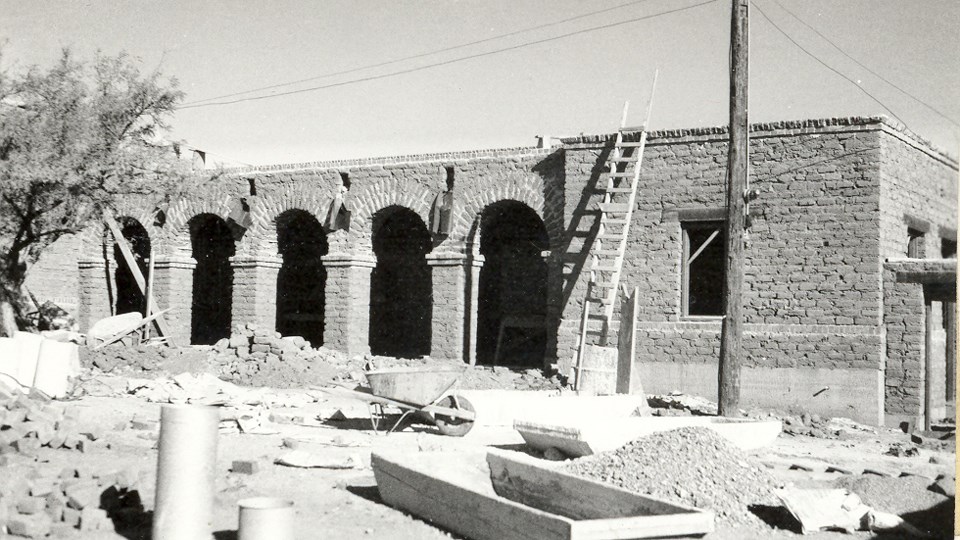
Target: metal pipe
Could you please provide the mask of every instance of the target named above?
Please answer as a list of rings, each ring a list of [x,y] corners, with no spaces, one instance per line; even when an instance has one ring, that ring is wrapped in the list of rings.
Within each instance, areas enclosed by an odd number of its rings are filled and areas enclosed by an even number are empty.
[[[190,405],[166,405],[162,407],[155,503],[152,532],[152,540],[210,540],[212,536],[213,505],[215,494],[215,481],[219,411],[213,407]]]
[[[293,527],[294,505],[292,501],[278,498],[262,497],[244,499],[239,501],[239,524],[237,540],[293,540],[294,536]]]

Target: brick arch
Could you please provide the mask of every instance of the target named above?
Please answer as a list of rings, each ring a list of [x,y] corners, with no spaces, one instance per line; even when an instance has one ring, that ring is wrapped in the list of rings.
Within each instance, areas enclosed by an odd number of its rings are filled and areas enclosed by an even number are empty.
[[[395,179],[383,179],[364,189],[354,197],[348,199],[347,203],[352,212],[351,234],[368,241],[372,238],[372,217],[379,211],[391,206],[398,206],[406,208],[418,214],[429,229],[430,221],[430,206],[436,194],[423,185],[414,183],[405,183]]]
[[[284,213],[296,210],[302,211],[314,217],[322,225],[333,196],[329,194],[324,194],[317,190],[301,189],[293,188],[258,198],[252,203],[251,214],[254,223],[241,240],[238,246],[238,252],[261,254],[275,256],[276,252],[277,220]]]
[[[230,212],[230,196],[226,194],[216,194],[210,197],[185,199],[171,206],[167,211],[167,220],[164,227],[166,234],[161,237],[158,252],[167,255],[191,256],[191,240],[188,222],[194,217],[203,214],[211,214],[226,220]]]
[[[124,203],[115,212],[115,219],[119,222],[125,218],[134,220],[144,228],[156,252],[159,239],[162,235],[162,230],[154,225],[155,212],[147,207]],[[109,230],[104,222],[98,220],[93,224],[84,228],[80,234],[81,250],[82,256],[88,257],[99,258],[103,256],[103,249],[108,242],[112,242],[112,238],[109,234]]]
[[[557,219],[559,214],[549,211],[543,191],[544,187],[542,179],[525,178],[519,182],[498,185],[494,188],[466,198],[463,204],[456,209],[455,227],[451,237],[463,238],[475,251],[479,249],[479,225],[484,210],[490,205],[507,200],[522,203],[530,208],[543,220],[552,250],[558,249],[561,245],[563,226],[562,221]]]

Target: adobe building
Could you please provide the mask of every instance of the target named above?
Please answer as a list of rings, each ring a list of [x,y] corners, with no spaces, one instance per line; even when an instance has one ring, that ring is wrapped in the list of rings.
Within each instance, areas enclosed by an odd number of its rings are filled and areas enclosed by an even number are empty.
[[[599,183],[614,135],[566,137],[555,148],[519,148],[256,167],[229,171],[213,188],[162,211],[130,200],[119,220],[141,263],[154,251],[156,302],[170,309],[174,336],[182,343],[211,344],[229,335],[233,324],[252,322],[354,355],[366,353],[410,357],[425,355],[482,364],[500,363],[572,370],[590,263],[588,255],[598,224]],[[956,272],[958,162],[884,118],[839,118],[753,125],[751,139],[751,185],[760,195],[750,203],[745,275],[745,358],[742,373],[742,405],[801,409],[880,425],[922,419],[925,395],[932,395],[931,416],[942,417],[953,400]],[[647,393],[682,391],[716,398],[720,328],[727,133],[723,128],[649,132],[621,283],[640,292],[636,363]],[[103,227],[94,224],[85,234],[57,242],[32,271],[27,285],[36,296],[75,309],[82,329],[110,314],[139,309],[142,301]]]

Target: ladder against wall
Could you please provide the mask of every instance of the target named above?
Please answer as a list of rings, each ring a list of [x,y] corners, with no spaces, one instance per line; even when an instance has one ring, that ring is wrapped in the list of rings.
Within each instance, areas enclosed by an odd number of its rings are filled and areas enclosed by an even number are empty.
[[[611,393],[616,386],[617,362],[616,350],[608,348],[610,340],[610,326],[617,297],[633,211],[636,205],[636,194],[647,136],[646,124],[649,120],[650,110],[649,104],[644,125],[637,127],[627,127],[626,123],[629,101],[624,106],[614,146],[608,157],[607,172],[603,173],[598,183],[598,190],[603,193],[599,206],[600,226],[588,254],[590,261],[590,275],[584,303],[577,350],[575,389]],[[590,334],[599,336],[599,347],[588,343]]]

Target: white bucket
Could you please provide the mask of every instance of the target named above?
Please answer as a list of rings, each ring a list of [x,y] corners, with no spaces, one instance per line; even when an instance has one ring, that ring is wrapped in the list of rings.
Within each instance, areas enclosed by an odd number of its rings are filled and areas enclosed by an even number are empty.
[[[243,499],[239,501],[239,526],[237,540],[293,540],[294,506],[293,501],[278,498],[264,497]]]

